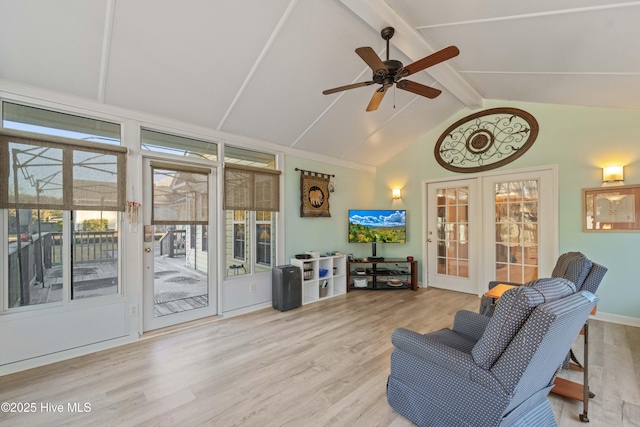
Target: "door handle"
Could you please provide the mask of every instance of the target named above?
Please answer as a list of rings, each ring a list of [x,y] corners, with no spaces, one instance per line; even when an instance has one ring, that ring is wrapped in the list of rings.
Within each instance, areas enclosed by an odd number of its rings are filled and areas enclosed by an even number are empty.
[[[428,238],[427,240],[428,242],[432,242],[432,238]]]
[[[152,248],[151,250],[151,247],[147,246],[146,248],[145,246],[145,250],[144,248],[145,252],[149,253],[150,251],[151,253]]]

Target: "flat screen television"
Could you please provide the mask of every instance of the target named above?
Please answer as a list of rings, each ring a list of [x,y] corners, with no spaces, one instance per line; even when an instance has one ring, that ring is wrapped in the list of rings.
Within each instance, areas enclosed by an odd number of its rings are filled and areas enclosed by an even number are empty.
[[[349,210],[349,243],[373,243],[377,242],[390,243],[406,243],[406,210],[355,210]]]

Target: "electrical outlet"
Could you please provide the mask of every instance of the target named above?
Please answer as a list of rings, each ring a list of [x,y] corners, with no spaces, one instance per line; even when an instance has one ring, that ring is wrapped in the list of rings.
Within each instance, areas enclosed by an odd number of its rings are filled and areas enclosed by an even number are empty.
[[[133,316],[138,315],[138,306],[136,305],[131,305],[130,308],[130,315]]]
[[[256,293],[256,284],[254,283],[250,285],[250,292],[252,293]]]

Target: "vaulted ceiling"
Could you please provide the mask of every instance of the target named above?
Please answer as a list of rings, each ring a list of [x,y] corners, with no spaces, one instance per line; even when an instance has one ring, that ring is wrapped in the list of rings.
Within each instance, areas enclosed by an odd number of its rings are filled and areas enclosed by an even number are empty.
[[[640,1],[582,0],[542,0],[531,2],[500,0],[467,0],[451,1],[419,0],[65,0],[0,0],[0,87],[34,87],[185,122],[280,145],[285,152],[303,151],[368,166],[378,166],[465,107],[480,109],[484,99],[507,100],[589,106],[640,109]],[[354,51],[361,46],[371,46],[383,59],[387,52],[379,31],[388,25],[396,28],[389,57],[408,64],[452,44],[458,47],[461,55],[411,76],[411,80],[440,89],[443,93],[433,100],[402,90],[390,89],[376,112],[364,111],[378,85],[323,96],[322,90],[371,79],[371,70]]]

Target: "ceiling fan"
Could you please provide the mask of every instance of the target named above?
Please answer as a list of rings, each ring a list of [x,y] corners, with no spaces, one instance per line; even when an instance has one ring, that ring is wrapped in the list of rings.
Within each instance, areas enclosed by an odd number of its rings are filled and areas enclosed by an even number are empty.
[[[366,111],[376,111],[388,89],[395,83],[397,88],[433,99],[442,93],[439,89],[417,83],[403,78],[459,55],[459,49],[455,46],[450,46],[443,49],[406,66],[399,61],[389,59],[389,41],[393,36],[395,31],[393,27],[387,27],[381,30],[381,36],[386,42],[386,61],[382,61],[371,47],[361,47],[354,50],[372,70],[373,74],[372,80],[338,87],[323,91],[323,94],[327,95],[351,89],[377,84],[382,86],[375,91]]]

